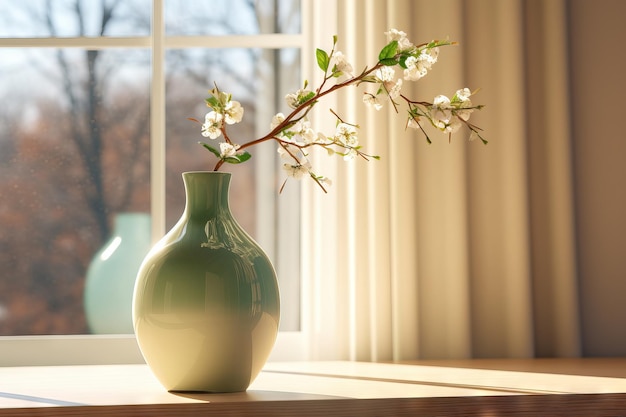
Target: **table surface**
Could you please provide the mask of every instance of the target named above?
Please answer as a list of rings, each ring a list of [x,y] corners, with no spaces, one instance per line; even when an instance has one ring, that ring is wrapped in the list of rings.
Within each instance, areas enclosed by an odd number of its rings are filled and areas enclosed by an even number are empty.
[[[399,416],[404,415],[427,416],[589,416],[626,416],[626,358],[620,359],[562,359],[419,361],[408,363],[320,362],[269,363],[246,392],[227,394],[169,393],[161,387],[146,365],[105,365],[83,366],[18,367],[0,368],[0,416],[190,416],[194,415],[213,416],[234,415],[253,416]]]

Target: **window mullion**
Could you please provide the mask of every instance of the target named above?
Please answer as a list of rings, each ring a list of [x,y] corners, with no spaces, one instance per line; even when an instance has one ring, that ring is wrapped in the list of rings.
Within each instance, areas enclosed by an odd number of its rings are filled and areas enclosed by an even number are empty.
[[[152,69],[150,115],[151,161],[151,204],[152,226],[152,238],[154,242],[165,233],[165,179],[166,175],[165,136],[165,33],[163,0],[154,0],[153,5],[151,38],[152,54]]]
[[[175,49],[194,48],[245,48],[256,47],[272,49],[287,48],[297,48],[301,47],[302,41],[302,34],[268,33],[264,34],[246,35],[227,35],[179,36],[168,36],[165,40],[167,47]]]
[[[76,48],[92,50],[99,50],[117,48],[145,48],[150,47],[151,40],[150,37],[142,36],[140,37],[67,37],[57,38],[53,37],[43,38],[0,38],[0,48],[8,47],[11,48]]]

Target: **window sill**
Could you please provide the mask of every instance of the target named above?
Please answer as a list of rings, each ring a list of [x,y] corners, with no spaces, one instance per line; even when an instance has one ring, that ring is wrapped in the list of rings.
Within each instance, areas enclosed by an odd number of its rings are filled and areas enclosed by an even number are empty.
[[[15,336],[0,336],[0,367],[7,366],[13,367],[22,366],[52,366],[85,365],[134,364],[143,364],[144,360],[133,334],[124,335],[79,335]],[[302,332],[292,332],[280,331],[276,343],[268,361],[302,361],[307,359],[305,355],[306,351]]]
[[[421,362],[410,364],[394,364],[347,362],[269,362],[247,392],[230,394],[169,393],[162,388],[145,365],[97,365],[0,368],[0,416],[38,415],[43,416],[79,415],[84,416],[152,416],[223,415],[227,414],[284,416],[303,415],[357,415],[366,416],[407,414],[432,415],[452,415],[462,409],[464,415],[513,415],[517,416],[556,415],[572,416],[588,414],[603,415],[602,411],[626,411],[626,359],[612,359],[605,363],[605,369],[620,372],[621,377],[589,376],[602,374],[594,360],[575,360],[526,361],[526,368],[517,361],[449,361]],[[547,373],[557,368],[559,373]]]

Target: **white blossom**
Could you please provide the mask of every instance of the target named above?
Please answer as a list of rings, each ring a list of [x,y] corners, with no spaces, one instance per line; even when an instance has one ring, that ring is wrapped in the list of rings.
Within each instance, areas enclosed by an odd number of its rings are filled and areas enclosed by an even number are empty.
[[[454,113],[459,118],[465,121],[469,120],[471,114],[474,110],[471,102],[470,97],[472,93],[470,89],[466,87],[457,91],[453,97],[452,102],[457,109]]]
[[[417,119],[413,117],[409,117],[407,124],[408,129],[409,128],[418,129],[420,128],[420,126]]]
[[[296,155],[300,154],[299,153],[299,148],[295,146],[287,144],[283,144],[278,146],[277,151],[279,154],[281,159],[291,160],[292,159],[296,159]]]
[[[276,113],[278,114],[274,115],[271,121],[270,125],[270,129],[274,129],[282,123],[285,119],[285,115],[282,113]]]
[[[461,126],[461,123],[458,118],[454,117],[456,118],[451,119],[449,123],[444,130],[444,132],[449,133],[453,133],[457,131]]]
[[[205,121],[201,128],[201,132],[202,136],[207,137],[211,139],[215,139],[221,135],[221,130],[223,117],[222,114],[213,111],[210,112],[205,115]]]
[[[236,156],[238,154],[238,150],[240,147],[240,145],[228,143],[229,142],[223,142],[221,143],[220,144],[220,154],[221,158],[225,158],[232,157]]]
[[[293,93],[288,93],[285,97],[285,99],[289,107],[294,109],[298,107],[301,103],[302,99],[307,96],[310,95],[311,91],[307,89],[300,89]]]
[[[420,65],[417,58],[413,56],[411,56],[406,59],[405,63],[407,67],[404,71],[404,79],[412,81],[416,81],[423,77],[427,74],[427,69]]]
[[[378,99],[378,97],[370,93],[364,93],[363,97],[363,101],[366,105],[374,107],[376,110],[380,110],[383,106]]]
[[[438,53],[438,48],[424,48],[418,56],[411,56],[406,59],[405,64],[407,68],[404,71],[404,78],[407,80],[415,81],[425,76],[432,66],[437,61]]]
[[[225,107],[225,112],[224,119],[227,124],[233,124],[241,122],[244,113],[244,109],[238,101],[229,101]]]
[[[394,81],[395,77],[395,69],[390,66],[386,66],[379,69],[375,72],[375,76],[380,80],[383,85],[386,92],[392,99],[398,97],[402,86],[402,78]]]
[[[391,82],[385,84],[389,97],[393,99],[397,98],[400,94],[403,82],[403,80],[401,79],[397,79],[395,83]]]
[[[285,140],[291,142],[301,145],[303,144],[300,137],[299,133],[302,128],[300,123],[302,122],[298,121],[283,132],[284,134]]]
[[[358,146],[358,140],[356,127],[352,125],[345,123],[339,123],[336,129],[335,135],[335,139],[337,140],[347,147],[352,148]]]
[[[345,76],[353,76],[353,68],[351,64],[347,60],[344,54],[340,51],[336,51],[333,55],[332,59],[333,63],[334,70],[341,72]]]
[[[287,163],[283,164],[283,168],[287,173],[287,175],[296,179],[300,179],[305,175],[309,174],[310,170],[310,164],[307,162],[303,164],[293,164]]]
[[[296,108],[298,103],[298,97],[297,93],[289,93],[285,96],[285,100],[287,104],[290,108]]]
[[[345,161],[353,160],[357,155],[357,151],[355,149],[351,148],[343,155],[344,162]]]
[[[435,97],[430,113],[431,121],[435,127],[447,133],[453,133],[458,130],[461,125],[461,123],[453,111],[454,108],[449,98],[443,95],[439,95]]]
[[[317,181],[322,184],[329,186],[332,186],[332,181],[330,178],[323,176],[316,176]]]
[[[439,95],[434,98],[432,107],[430,111],[430,116],[433,123],[436,127],[443,130],[449,123],[452,116],[451,103],[449,98],[444,95]]]
[[[453,101],[457,101],[455,100],[457,99],[462,102],[470,101],[469,100],[469,98],[472,94],[470,89],[466,87],[465,88],[457,90],[454,97]]]
[[[389,66],[383,66],[375,71],[375,75],[380,81],[385,82],[393,81],[393,80],[395,76],[395,70],[393,67]]]
[[[385,32],[388,42],[395,40],[398,42],[398,52],[401,52],[413,49],[414,45],[407,39],[407,34],[404,32],[393,28],[386,32]]]
[[[377,94],[365,93],[363,97],[363,102],[369,106],[373,106],[376,110],[380,110],[383,106],[383,104],[378,97],[383,92],[387,94],[392,100],[398,97],[400,94],[403,82],[401,78],[395,80],[395,69],[389,65],[376,70],[375,75],[381,86],[381,88]]]
[[[437,47],[433,47],[431,48],[426,48],[422,51],[421,56],[424,56],[424,59],[430,62],[431,65],[437,62],[438,57],[439,53],[439,48]]]
[[[465,102],[464,101],[461,108],[455,111],[454,114],[459,118],[465,121],[468,121],[474,109],[470,108],[463,108]]]
[[[304,143],[307,144],[317,143],[318,141],[318,133],[313,129],[309,127],[305,129],[300,134]]]
[[[309,144],[317,142],[318,136],[317,132],[310,127],[310,122],[306,119],[302,119],[293,125],[288,131],[288,132],[292,133],[291,140],[296,143],[301,144]]]
[[[449,98],[447,96],[443,95],[438,95],[434,98],[433,103],[433,107],[436,107],[442,109],[450,109],[451,107],[451,102]]]

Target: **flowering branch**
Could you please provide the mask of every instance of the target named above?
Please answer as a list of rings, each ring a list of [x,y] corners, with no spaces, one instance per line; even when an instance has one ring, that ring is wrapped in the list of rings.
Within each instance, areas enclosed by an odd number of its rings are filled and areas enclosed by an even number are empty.
[[[339,155],[345,160],[351,160],[358,156],[367,160],[380,157],[363,152],[358,140],[358,125],[345,122],[337,113],[331,110],[337,121],[335,131],[331,137],[313,129],[308,118],[309,112],[323,97],[345,87],[365,83],[378,85],[376,92],[364,92],[363,102],[379,111],[387,99],[398,114],[401,101],[407,106],[407,127],[420,129],[430,144],[431,140],[421,124],[423,119],[449,136],[464,125],[471,131],[470,140],[478,136],[485,145],[487,141],[480,135],[480,128],[468,122],[472,111],[482,109],[483,105],[473,105],[469,98],[475,93],[466,88],[458,90],[451,99],[443,95],[436,96],[432,103],[412,100],[401,94],[403,80],[415,81],[424,77],[438,59],[439,47],[456,44],[449,41],[434,41],[415,46],[406,37],[404,32],[392,29],[386,33],[389,42],[380,52],[376,64],[355,76],[352,66],[341,51],[336,50],[337,36],[333,36],[333,44],[330,54],[320,48],[316,50],[317,65],[324,73],[323,80],[314,91],[309,89],[306,80],[302,89],[284,97],[291,110],[289,114],[278,113],[272,119],[269,132],[260,138],[241,144],[234,143],[228,135],[227,126],[240,122],[243,118],[244,110],[240,103],[215,86],[206,102],[211,111],[207,113],[201,131],[202,136],[212,139],[224,136],[218,149],[205,142],[200,143],[219,159],[214,168],[216,172],[225,163],[239,164],[247,161],[252,156],[246,149],[270,140],[277,142],[279,154],[284,161],[283,167],[289,177],[298,179],[308,175],[326,192],[325,185],[332,183],[328,178],[314,173],[308,157],[308,148],[321,147],[330,155]],[[402,77],[396,77],[396,67],[402,71]],[[336,79],[335,84],[329,85],[332,79]]]

